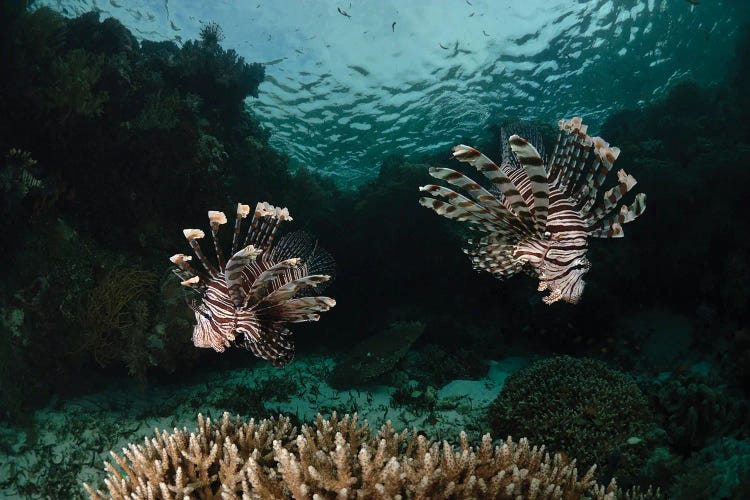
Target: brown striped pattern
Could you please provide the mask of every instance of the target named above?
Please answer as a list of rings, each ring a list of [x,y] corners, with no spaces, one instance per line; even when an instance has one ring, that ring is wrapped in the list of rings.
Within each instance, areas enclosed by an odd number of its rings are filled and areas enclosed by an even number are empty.
[[[463,196],[451,189],[431,184],[419,189],[435,197],[420,197],[420,204],[449,219],[470,223],[485,235],[467,240],[466,251],[475,269],[488,272],[502,279],[522,270],[538,278],[540,291],[548,291],[543,301],[549,305],[559,300],[575,304],[579,301],[585,286],[583,278],[591,265],[586,256],[589,237],[619,237],[623,236],[622,225],[635,219],[645,211],[645,195],[640,192],[630,206],[620,204],[623,198],[636,184],[635,179],[621,170],[618,174],[618,184],[604,193],[597,205],[599,191],[619,154],[619,148],[612,147],[601,138],[588,136],[586,127],[579,118],[559,121],[560,130],[552,156],[547,166],[535,146],[516,134],[509,138],[509,148],[503,144],[504,157],[502,167],[498,167],[477,150],[464,145],[453,147],[454,157],[473,166],[487,178],[496,190],[494,194],[462,173],[446,168],[431,168],[429,174],[463,190],[470,196]],[[514,158],[505,158],[512,153]]]
[[[177,254],[171,258],[180,276],[188,276],[193,281],[184,283],[201,292],[201,298],[190,305],[195,312],[196,324],[193,331],[193,344],[223,352],[227,347],[241,346],[278,366],[283,366],[293,360],[294,344],[286,323],[317,321],[322,313],[335,306],[335,300],[321,296],[313,296],[315,288],[331,279],[331,274],[321,274],[333,271],[333,260],[309,235],[299,232],[284,236],[275,246],[275,236],[281,221],[292,220],[287,210],[274,207],[266,203],[258,203],[246,239],[249,243],[216,269],[202,252],[197,241],[204,233],[199,230],[184,230],[185,235],[196,254],[209,271],[209,275],[192,273],[185,255]],[[227,221],[221,212],[209,212],[217,255],[221,254],[218,235],[218,225]],[[246,205],[238,205],[233,242],[233,247],[237,244],[241,221],[249,212]]]
[[[534,146],[522,138],[516,135],[512,135],[508,141],[513,152],[528,176],[530,186],[531,200],[530,206],[532,210],[537,231],[542,232],[545,230],[548,215],[549,203],[549,188],[547,175],[545,166],[541,157]]]

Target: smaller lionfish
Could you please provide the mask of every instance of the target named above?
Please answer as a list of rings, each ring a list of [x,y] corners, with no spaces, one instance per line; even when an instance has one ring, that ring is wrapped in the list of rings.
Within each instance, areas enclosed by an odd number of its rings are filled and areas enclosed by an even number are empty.
[[[617,173],[619,185],[607,190],[597,205],[597,193],[621,151],[600,138],[588,136],[580,118],[559,121],[559,133],[553,154],[547,165],[534,145],[518,135],[511,135],[505,143],[506,133],[502,132],[503,162],[499,167],[477,150],[465,145],[458,145],[452,148],[454,158],[472,165],[492,183],[492,193],[461,173],[448,168],[430,168],[430,175],[459,187],[469,194],[470,199],[448,188],[432,184],[420,187],[421,191],[443,198],[447,201],[426,197],[420,198],[420,204],[449,219],[468,222],[485,234],[480,238],[467,240],[468,248],[464,249],[476,270],[484,270],[502,279],[523,270],[539,278],[538,291],[550,291],[543,301],[548,305],[560,300],[577,304],[584,289],[583,275],[591,268],[586,256],[588,237],[610,238],[623,236],[622,224],[632,221],[645,211],[645,194],[639,192],[631,206],[618,205],[621,198],[635,186],[636,180],[621,169]]]
[[[209,210],[208,215],[219,268],[210,263],[197,241],[206,235],[199,229],[182,230],[204,270],[198,270],[190,265],[191,257],[180,253],[169,258],[177,267],[174,272],[183,280],[182,284],[201,293],[201,300],[194,300],[190,305],[194,311],[197,323],[193,331],[193,341],[196,347],[210,347],[219,352],[233,345],[238,345],[250,350],[256,356],[270,361],[276,366],[284,366],[294,358],[294,344],[286,323],[317,321],[320,313],[328,310],[337,304],[334,299],[322,296],[312,296],[314,288],[331,279],[334,267],[333,258],[304,232],[289,233],[274,244],[275,235],[281,222],[292,220],[287,209],[278,208],[263,202],[257,204],[242,248],[238,251],[242,219],[249,215],[249,205],[238,204],[230,259],[225,260],[218,237],[219,226],[228,222],[225,213]]]

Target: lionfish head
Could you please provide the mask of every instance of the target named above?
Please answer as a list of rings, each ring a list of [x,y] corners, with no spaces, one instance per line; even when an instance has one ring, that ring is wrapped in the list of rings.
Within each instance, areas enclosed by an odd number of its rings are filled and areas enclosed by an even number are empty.
[[[453,148],[453,157],[472,166],[484,176],[491,186],[486,188],[458,171],[447,168],[430,168],[431,175],[461,189],[466,195],[443,186],[431,184],[419,188],[434,196],[420,198],[420,204],[447,218],[468,223],[484,235],[479,238],[469,239],[466,250],[475,268],[503,278],[524,270],[539,278],[539,290],[550,292],[543,300],[548,304],[561,300],[572,303],[578,303],[585,285],[583,277],[591,266],[586,257],[588,237],[612,238],[623,236],[622,224],[632,221],[645,211],[645,194],[639,193],[630,206],[619,203],[637,182],[622,170],[617,173],[618,185],[597,196],[620,151],[600,138],[587,135],[587,127],[580,118],[559,121],[559,135],[551,158],[547,162],[533,143],[515,134],[506,137],[503,130],[503,160],[500,167],[476,149],[461,144]],[[541,134],[532,133],[535,142],[540,146]]]
[[[218,237],[219,227],[228,222],[223,212],[213,211],[208,212],[218,266],[214,265],[205,255],[198,241],[206,236],[200,229],[184,229],[184,234],[202,267],[198,269],[191,266],[192,257],[177,253],[170,259],[176,267],[175,272],[182,280],[182,284],[197,291],[201,296],[189,304],[195,315],[196,323],[193,330],[193,342],[196,347],[209,347],[220,353],[234,345],[245,347],[258,356],[280,366],[290,362],[294,354],[294,346],[287,323],[317,320],[320,312],[326,311],[336,304],[330,297],[312,296],[318,286],[332,278],[334,263],[330,255],[319,247],[314,239],[302,232],[291,233],[277,242],[275,236],[280,223],[291,219],[287,209],[278,208],[266,203],[258,203],[242,246],[240,243],[241,221],[251,213],[247,205],[238,204],[231,252],[228,260],[224,257]]]

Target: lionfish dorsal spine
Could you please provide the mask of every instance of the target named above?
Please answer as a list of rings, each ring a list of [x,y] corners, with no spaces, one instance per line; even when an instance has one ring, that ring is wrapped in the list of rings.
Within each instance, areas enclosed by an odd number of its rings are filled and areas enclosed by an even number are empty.
[[[563,182],[565,188],[562,194],[567,197],[571,197],[575,189],[578,185],[579,180],[583,174],[586,163],[589,159],[591,147],[591,143],[582,127],[573,133],[572,147],[573,151],[568,161],[568,165]]]
[[[264,249],[272,247],[276,233],[281,222],[293,220],[287,208],[283,208],[275,207],[265,202],[261,202],[256,205],[254,215],[244,244],[252,244],[257,247]]]
[[[252,245],[248,245],[237,252],[230,258],[226,265],[224,272],[224,276],[229,295],[235,307],[239,307],[243,304],[245,297],[242,286],[244,282],[243,270],[247,265],[255,260],[262,252],[261,250],[256,248]]]
[[[250,210],[249,206],[238,202],[236,209],[236,214],[234,227],[233,232],[231,251],[230,255],[234,255],[237,251],[239,246],[239,242],[241,229],[242,220],[248,216]]]
[[[534,212],[535,225],[538,232],[542,234],[545,230],[549,206],[549,189],[547,173],[543,160],[535,147],[529,142],[517,135],[512,135],[508,141],[511,149],[518,159],[520,164],[526,172],[530,183],[531,201]]]
[[[243,247],[250,245],[254,242],[253,238],[257,235],[262,218],[266,212],[262,208],[266,204],[262,202],[258,202],[254,211],[243,245]]]
[[[208,216],[215,250],[219,267],[219,269],[224,269],[225,265],[225,261],[218,235],[219,229],[221,225],[226,224],[227,220],[226,215],[220,211],[212,211],[208,211]]]
[[[198,288],[200,280],[199,273],[189,265],[189,261],[192,260],[192,257],[179,253],[170,257],[170,261],[178,267],[173,270],[174,274],[179,277],[183,286],[189,286],[194,288]]]
[[[193,251],[204,268],[208,272],[211,277],[218,277],[219,273],[216,268],[212,265],[203,252],[198,241],[198,240],[203,238],[205,234],[201,229],[184,229],[183,234],[188,241]]]

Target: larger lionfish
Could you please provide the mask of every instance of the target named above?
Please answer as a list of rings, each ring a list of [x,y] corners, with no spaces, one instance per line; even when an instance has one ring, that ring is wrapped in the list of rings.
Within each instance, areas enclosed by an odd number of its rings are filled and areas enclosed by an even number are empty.
[[[198,291],[202,298],[189,304],[195,313],[196,323],[192,338],[196,347],[210,347],[219,352],[233,345],[239,345],[248,349],[255,355],[279,366],[287,365],[294,357],[294,344],[286,323],[318,321],[320,312],[329,310],[336,302],[331,297],[313,296],[314,288],[331,279],[334,265],[332,257],[317,245],[316,241],[304,232],[292,232],[274,243],[276,232],[282,221],[292,220],[287,209],[278,208],[265,203],[258,203],[242,247],[238,250],[242,220],[250,214],[249,205],[238,204],[230,259],[225,260],[218,237],[219,227],[227,222],[225,213],[210,210],[208,214],[218,264],[218,268],[208,260],[197,241],[206,235],[199,229],[185,229],[183,232],[203,268],[199,270],[190,265],[192,258],[180,253],[169,258],[177,267],[174,272],[183,280],[182,284]]]
[[[559,133],[552,157],[546,164],[539,152],[528,140],[513,134],[503,144],[503,161],[499,167],[476,149],[463,145],[453,147],[453,157],[474,167],[492,183],[491,192],[461,173],[448,168],[430,168],[430,175],[463,189],[470,197],[464,196],[448,188],[436,185],[427,185],[419,188],[446,201],[422,196],[420,204],[449,219],[468,222],[484,234],[481,238],[467,240],[468,246],[464,251],[470,256],[474,269],[488,271],[500,279],[524,270],[539,278],[539,291],[549,290],[543,301],[549,305],[559,300],[577,304],[584,289],[583,275],[591,268],[586,256],[588,237],[610,238],[623,236],[622,225],[637,218],[645,209],[645,193],[637,194],[631,206],[618,205],[622,196],[634,187],[637,181],[622,170],[617,171],[618,185],[606,191],[597,204],[597,193],[621,151],[598,137],[589,137],[580,117],[559,121]]]

